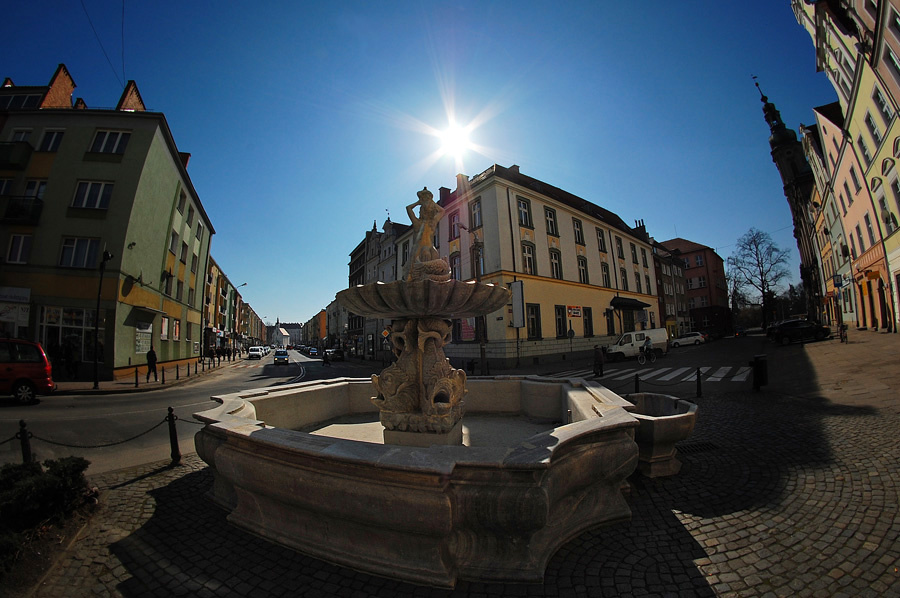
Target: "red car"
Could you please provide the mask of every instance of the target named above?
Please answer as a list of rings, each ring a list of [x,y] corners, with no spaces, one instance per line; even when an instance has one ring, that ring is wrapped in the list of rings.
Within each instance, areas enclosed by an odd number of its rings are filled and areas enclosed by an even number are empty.
[[[33,402],[36,396],[49,394],[56,389],[56,384],[52,378],[52,368],[45,352],[39,343],[17,339],[0,339],[0,394],[11,394],[19,403],[26,404]]]

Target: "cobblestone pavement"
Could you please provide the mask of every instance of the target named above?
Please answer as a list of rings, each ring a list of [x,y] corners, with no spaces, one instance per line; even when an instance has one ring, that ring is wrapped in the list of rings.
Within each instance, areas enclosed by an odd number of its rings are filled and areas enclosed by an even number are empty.
[[[699,416],[694,434],[682,447],[683,471],[670,479],[632,478],[632,521],[587,532],[562,547],[549,563],[543,585],[512,585],[460,582],[453,591],[425,588],[372,576],[319,561],[272,544],[227,524],[225,513],[203,497],[213,481],[210,471],[194,454],[174,469],[160,463],[103,475],[92,480],[104,489],[101,509],[84,533],[35,591],[34,596],[242,596],[475,596],[900,596],[900,495],[900,361],[896,359],[897,335],[856,332],[848,346],[832,341],[785,347],[761,346],[769,355],[770,383],[766,390],[711,394],[698,398]]]

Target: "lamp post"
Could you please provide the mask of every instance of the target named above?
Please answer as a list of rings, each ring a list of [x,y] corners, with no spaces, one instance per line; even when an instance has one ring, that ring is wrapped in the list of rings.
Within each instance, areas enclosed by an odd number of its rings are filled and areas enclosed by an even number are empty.
[[[93,389],[99,389],[99,364],[98,360],[99,338],[99,313],[103,279],[106,263],[113,258],[114,255],[104,249],[99,266],[99,279],[98,288],[96,309],[94,321],[94,348]]]

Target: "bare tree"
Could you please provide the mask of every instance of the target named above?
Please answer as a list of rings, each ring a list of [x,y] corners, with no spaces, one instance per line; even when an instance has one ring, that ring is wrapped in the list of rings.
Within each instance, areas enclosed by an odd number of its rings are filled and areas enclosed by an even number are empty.
[[[788,274],[787,267],[789,252],[779,248],[772,240],[768,233],[752,228],[738,240],[735,249],[727,261],[729,270],[734,279],[734,284],[739,288],[746,285],[756,290],[759,294],[762,305],[762,327],[767,327],[769,312],[769,304],[779,284]]]

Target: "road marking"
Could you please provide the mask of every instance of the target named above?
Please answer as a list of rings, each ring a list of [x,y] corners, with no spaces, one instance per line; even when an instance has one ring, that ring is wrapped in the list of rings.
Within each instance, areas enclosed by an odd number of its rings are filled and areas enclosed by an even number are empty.
[[[659,380],[666,381],[672,380],[676,377],[681,375],[693,369],[689,367],[684,367],[676,369],[672,372],[665,376],[659,378]]]

